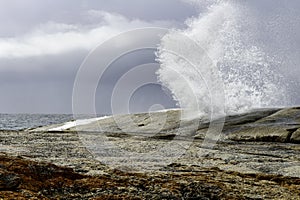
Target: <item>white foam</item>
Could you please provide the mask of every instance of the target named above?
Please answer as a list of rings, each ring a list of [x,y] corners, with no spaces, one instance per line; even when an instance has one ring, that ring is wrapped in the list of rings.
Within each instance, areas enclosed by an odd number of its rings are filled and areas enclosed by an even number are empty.
[[[198,18],[189,19],[187,22],[188,28],[184,30],[176,30],[168,34],[163,38],[157,55],[161,65],[157,73],[161,83],[171,91],[175,100],[179,102],[180,107],[192,110],[196,110],[200,107],[200,115],[204,115],[208,114],[211,107],[216,102],[212,102],[209,96],[210,92],[216,92],[213,88],[218,88],[217,84],[212,86],[212,88],[208,88],[203,77],[199,75],[198,71],[207,77],[212,73],[212,66],[216,67],[224,84],[225,102],[217,102],[225,105],[225,112],[238,113],[254,108],[284,105],[287,96],[284,82],[281,78],[281,74],[278,71],[278,61],[272,51],[269,51],[264,47],[270,44],[262,44],[263,38],[259,36],[264,34],[257,25],[258,23],[252,15],[256,9],[248,5],[244,5],[245,1],[215,0],[208,1],[194,0],[192,1],[207,6],[206,12],[201,14]],[[191,47],[178,37],[179,33],[195,41],[205,52],[209,57],[211,62],[193,56],[199,56],[193,52],[200,50]],[[172,47],[177,48],[183,48],[189,55],[190,60],[199,60],[195,67],[179,56],[171,53]],[[196,97],[197,101],[191,101]]]
[[[48,131],[62,131],[78,126],[83,125],[87,125],[92,123],[96,121],[104,119],[109,118],[109,116],[103,116],[103,117],[87,119],[80,119],[75,121],[67,122],[63,125],[58,127],[57,127],[49,129]]]
[[[164,113],[170,111],[179,111],[182,109],[180,108],[171,108],[169,109],[165,109],[154,111],[149,112],[152,113],[150,112],[156,113],[162,113],[163,112]]]

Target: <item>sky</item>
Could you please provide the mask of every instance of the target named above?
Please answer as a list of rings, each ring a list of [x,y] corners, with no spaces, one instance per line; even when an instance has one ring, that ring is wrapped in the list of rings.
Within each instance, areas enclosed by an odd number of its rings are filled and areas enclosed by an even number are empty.
[[[147,27],[158,27],[172,29],[179,29],[193,34],[193,26],[197,27],[197,21],[201,21],[202,10],[210,10],[208,5],[218,2],[226,2],[230,0],[126,0],[92,0],[42,0],[0,0],[0,113],[47,113],[54,114],[73,113],[74,107],[73,103],[74,85],[80,69],[85,60],[95,48],[114,37],[129,30]],[[252,35],[265,51],[277,56],[279,65],[277,72],[283,77],[288,95],[291,100],[283,106],[300,105],[299,91],[300,85],[299,51],[300,43],[299,37],[300,27],[300,0],[232,0],[246,5],[251,12],[252,20],[256,22],[252,31]],[[137,78],[142,80],[157,79],[157,58],[153,50],[141,50],[121,56],[110,65],[99,82],[94,95],[96,114],[112,114],[112,98],[115,87],[119,80],[128,72],[137,66],[147,63],[154,63],[148,74],[139,74]],[[174,101],[170,91],[163,87],[157,82],[139,87],[131,95],[127,106],[130,112],[145,112],[151,110],[176,107],[178,102]],[[124,99],[120,96],[114,103],[118,105],[124,105]],[[129,87],[133,79],[124,84],[124,88]],[[100,55],[99,60],[106,56]],[[111,51],[115,47],[109,47]]]
[[[149,27],[181,28],[185,26],[184,20],[197,15],[197,7],[179,0],[129,0],[125,2],[121,0],[80,0],[76,1],[66,0],[62,1],[58,0],[9,0],[0,0],[0,95],[0,113],[72,113],[72,98],[73,86],[77,71],[89,52],[99,44],[112,37],[122,32],[136,28]],[[151,105],[160,104],[166,107],[174,107],[176,103],[167,92],[158,85],[152,84],[138,89],[130,101],[130,111],[137,112],[148,110]],[[119,72],[110,72],[114,75],[108,75],[100,85],[95,98],[102,103],[96,103],[97,113],[102,114],[110,114],[110,92],[116,81],[109,76],[120,76]],[[155,61],[155,55],[141,52],[137,55],[116,64],[116,68],[124,65],[130,67],[134,59],[150,60]]]

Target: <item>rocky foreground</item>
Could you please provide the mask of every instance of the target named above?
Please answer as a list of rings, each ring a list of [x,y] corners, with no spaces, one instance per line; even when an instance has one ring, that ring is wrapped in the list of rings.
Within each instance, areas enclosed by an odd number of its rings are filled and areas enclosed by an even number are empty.
[[[0,178],[0,199],[177,199],[300,199],[300,108],[289,108],[285,109],[265,109],[257,110],[243,114],[226,117],[222,133],[211,134],[210,130],[214,130],[205,119],[182,119],[180,110],[173,110],[148,114],[141,114],[110,117],[75,126],[56,125],[21,131],[0,131]]]

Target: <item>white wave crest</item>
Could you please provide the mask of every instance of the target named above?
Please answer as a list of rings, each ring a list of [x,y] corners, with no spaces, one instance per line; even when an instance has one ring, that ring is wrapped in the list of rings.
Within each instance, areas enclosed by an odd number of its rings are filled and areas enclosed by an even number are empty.
[[[286,96],[283,82],[280,74],[277,72],[278,62],[275,55],[270,52],[266,52],[262,42],[257,39],[260,30],[252,28],[256,26],[254,17],[247,7],[237,1],[192,1],[206,6],[206,11],[199,15],[199,17],[187,20],[188,29],[182,30],[173,30],[163,38],[157,54],[161,66],[157,73],[160,81],[164,86],[170,89],[174,97],[182,108],[196,109],[200,106],[200,114],[208,114],[211,106],[217,102],[212,102],[210,93],[219,92],[216,89],[220,83],[213,84],[208,88],[206,82],[208,81],[212,82],[213,73],[212,68],[216,68],[224,84],[224,104],[226,113],[236,113],[245,111],[254,108],[282,105]],[[195,51],[200,50],[186,45],[184,40],[176,39],[179,34],[183,35],[193,40],[207,54],[211,61],[209,62],[200,58],[192,58],[192,61],[186,60],[179,55],[175,55],[170,52],[174,46],[180,46],[192,57]],[[195,67],[191,63],[195,64],[194,60],[198,60]],[[197,102],[190,100],[196,97]],[[199,71],[202,73],[195,73]]]

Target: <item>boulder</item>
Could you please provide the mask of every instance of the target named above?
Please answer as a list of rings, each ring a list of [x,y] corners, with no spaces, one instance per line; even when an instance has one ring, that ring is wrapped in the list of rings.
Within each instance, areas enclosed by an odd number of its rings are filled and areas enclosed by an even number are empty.
[[[291,142],[296,143],[300,143],[300,130],[299,129],[293,133],[292,134],[290,140]]]

